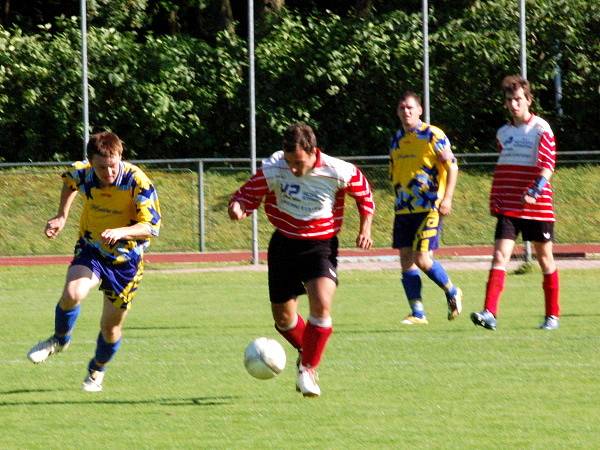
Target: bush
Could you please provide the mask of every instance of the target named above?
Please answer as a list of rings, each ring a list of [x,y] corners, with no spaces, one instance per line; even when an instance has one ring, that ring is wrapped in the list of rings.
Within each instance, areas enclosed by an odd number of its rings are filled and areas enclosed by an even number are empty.
[[[280,133],[291,121],[304,120],[315,127],[321,144],[330,154],[385,154],[392,131],[399,126],[395,113],[397,97],[404,89],[422,90],[421,20],[419,14],[391,11],[366,18],[342,17],[330,12],[301,16],[285,11],[263,23],[256,44],[256,95],[258,154],[263,157],[280,147]],[[187,35],[158,36],[143,29],[143,1],[139,0],[131,14],[118,2],[114,18],[89,29],[90,123],[92,130],[113,129],[128,143],[128,158],[242,156],[248,155],[248,67],[246,43],[235,35],[221,30],[210,43]],[[82,128],[79,25],[76,18],[60,19],[27,36],[17,28],[0,30],[0,159],[13,161],[81,158]],[[495,130],[505,120],[498,85],[504,74],[519,72],[518,9],[512,0],[490,2],[473,1],[453,14],[439,15],[432,6],[430,33],[431,121],[444,129],[458,151],[490,151],[493,147]],[[600,46],[595,38],[600,25],[600,10],[585,0],[545,0],[527,3],[528,72],[537,99],[533,109],[549,120],[557,135],[560,150],[596,149],[600,136],[596,121],[600,113],[597,97],[600,84]],[[562,112],[556,110],[554,80],[557,67],[562,71]],[[118,24],[128,32],[111,27]]]

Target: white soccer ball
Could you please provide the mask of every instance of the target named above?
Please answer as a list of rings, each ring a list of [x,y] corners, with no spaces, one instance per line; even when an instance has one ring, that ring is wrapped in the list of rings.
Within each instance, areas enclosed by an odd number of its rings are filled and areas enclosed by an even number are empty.
[[[258,379],[270,379],[282,372],[285,367],[286,361],[286,355],[284,350],[280,343],[276,340],[264,337],[259,337],[248,344],[244,353],[244,365],[249,374]]]

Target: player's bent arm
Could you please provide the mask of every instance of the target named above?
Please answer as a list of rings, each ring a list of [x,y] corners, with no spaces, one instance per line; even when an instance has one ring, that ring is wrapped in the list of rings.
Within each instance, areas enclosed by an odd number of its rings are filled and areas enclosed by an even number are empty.
[[[523,197],[523,202],[529,204],[535,204],[538,198],[541,194],[545,186],[550,179],[553,174],[552,170],[548,168],[542,168],[539,174],[536,178],[531,186],[524,192]]]
[[[458,173],[458,167],[456,163],[452,161],[448,161],[446,166],[447,168],[447,181],[446,188],[443,199],[440,203],[439,209],[439,213],[443,216],[450,214],[452,209],[452,202],[455,189],[457,183]]]
[[[47,221],[45,228],[45,235],[51,239],[56,237],[61,232],[65,225],[68,217],[71,206],[77,194],[77,191],[72,189],[65,184],[64,184],[61,191],[58,211],[56,215]]]
[[[372,248],[373,242],[371,236],[371,228],[373,216],[372,214],[360,214],[359,233],[356,240],[356,246],[362,249],[368,250]]]
[[[155,235],[152,231],[152,226],[147,223],[140,222],[130,226],[104,230],[101,234],[102,240],[108,245],[116,244],[117,241],[122,240],[127,240],[148,239]]]

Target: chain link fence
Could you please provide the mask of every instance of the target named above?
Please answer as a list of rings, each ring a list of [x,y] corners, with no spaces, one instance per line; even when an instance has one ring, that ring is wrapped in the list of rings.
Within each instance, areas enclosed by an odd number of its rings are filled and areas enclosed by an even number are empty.
[[[134,162],[142,167],[154,182],[159,193],[163,218],[161,236],[152,243],[152,250],[156,252],[181,252],[251,250],[252,222],[249,218],[240,222],[231,222],[226,214],[229,196],[250,176],[249,159],[224,159],[144,160]],[[56,213],[61,185],[60,174],[70,165],[66,163],[9,164],[0,164],[0,208],[5,214],[0,223],[0,256],[70,254],[77,236],[80,201],[75,201],[66,227],[59,239],[49,240],[42,235],[46,221]],[[559,243],[600,242],[600,211],[595,205],[597,187],[600,183],[600,151],[560,153],[554,179],[557,217],[556,236]],[[474,245],[491,243],[496,220],[488,214],[488,198],[496,153],[458,154],[460,173],[451,216],[445,220],[442,241],[444,245]],[[373,236],[376,247],[390,247],[394,197],[389,181],[386,156],[344,158],[358,165],[368,178],[373,188],[376,202],[376,215],[373,226]],[[346,196],[346,218],[340,237],[341,247],[353,248],[358,226],[358,216],[353,200]],[[258,221],[259,248],[265,249],[273,229],[261,210]]]

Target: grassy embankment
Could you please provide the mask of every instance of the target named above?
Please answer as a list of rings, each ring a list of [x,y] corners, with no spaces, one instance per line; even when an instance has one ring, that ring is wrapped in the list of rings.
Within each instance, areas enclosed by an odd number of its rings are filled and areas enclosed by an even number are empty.
[[[52,242],[41,235],[46,220],[56,212],[61,181],[58,175],[61,168],[38,170],[0,171],[0,205],[3,215],[0,225],[0,255],[70,254],[77,232],[77,218],[81,202],[76,201],[69,221],[63,235]],[[148,170],[159,191],[164,220],[161,235],[152,245],[152,251],[195,251],[199,250],[197,176],[191,171],[162,171]],[[554,179],[558,219],[556,233],[558,242],[600,242],[600,211],[591,197],[600,184],[600,166],[559,168]],[[491,177],[490,171],[462,170],[455,197],[453,214],[446,220],[442,242],[446,245],[490,244],[495,221],[489,216],[487,206]],[[205,234],[206,251],[250,249],[251,221],[247,219],[241,223],[232,223],[227,217],[226,206],[229,195],[246,179],[248,173],[236,172],[210,171],[205,174],[206,229]],[[376,247],[388,247],[390,243],[393,198],[384,167],[364,169],[375,190],[377,211],[373,232]],[[347,197],[347,218],[340,238],[343,247],[352,247],[357,229],[357,216],[352,199]],[[259,215],[260,234],[259,239],[260,247],[265,248],[272,229],[261,211]]]

